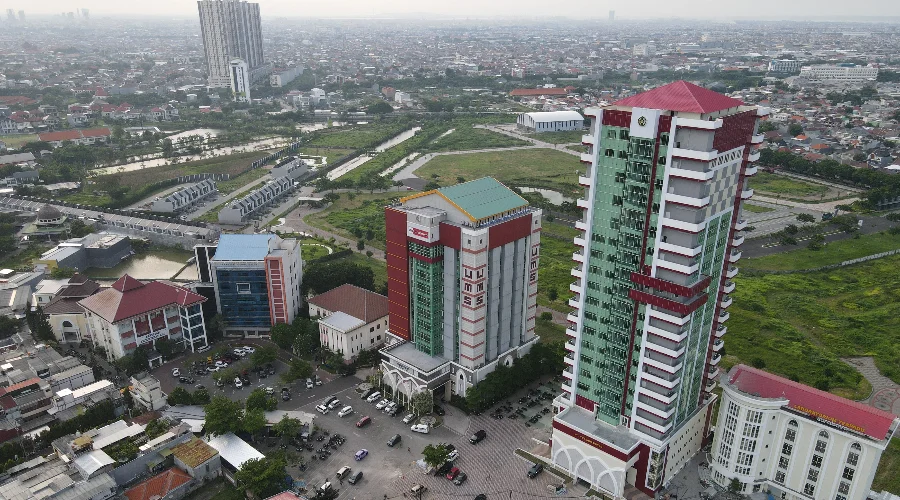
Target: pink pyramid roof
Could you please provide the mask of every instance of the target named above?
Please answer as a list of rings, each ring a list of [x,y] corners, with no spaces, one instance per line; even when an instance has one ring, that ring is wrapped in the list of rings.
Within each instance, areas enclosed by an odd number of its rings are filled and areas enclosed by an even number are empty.
[[[614,102],[615,106],[635,107],[674,111],[700,113],[710,113],[743,105],[742,101],[718,93],[685,81],[678,81]]]
[[[127,274],[125,274],[115,282],[112,286],[112,288],[121,292],[127,292],[127,291],[142,287],[145,285]]]

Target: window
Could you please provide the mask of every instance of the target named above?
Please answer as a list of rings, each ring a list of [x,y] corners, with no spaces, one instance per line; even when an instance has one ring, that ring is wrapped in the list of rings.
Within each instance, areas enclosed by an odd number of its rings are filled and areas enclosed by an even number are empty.
[[[785,473],[781,471],[777,471],[775,475],[775,482],[780,483],[784,483],[785,477]]]
[[[849,483],[842,481],[841,481],[838,488],[838,492],[842,494],[847,494],[849,493],[850,485]]]
[[[847,463],[854,466],[858,464],[859,455],[857,453],[851,452],[848,454]]]
[[[615,155],[615,153],[613,149],[609,148],[606,148],[604,153],[606,157],[614,157]]]
[[[855,473],[854,469],[849,467],[845,467],[843,472],[842,477],[843,478],[849,481],[852,481]]]
[[[795,440],[796,435],[796,431],[793,429],[788,429],[785,434],[785,440],[791,442]]]
[[[787,469],[789,465],[789,459],[786,457],[780,457],[778,467],[782,469]]]
[[[811,464],[813,467],[821,468],[823,457],[818,455],[814,455],[812,459]]]
[[[247,294],[251,293],[250,287],[250,283],[236,283],[236,288],[238,293],[243,294]]]
[[[818,473],[820,472],[816,469],[812,468],[808,470],[808,480],[814,482],[816,482],[818,478]]]
[[[813,495],[815,490],[815,486],[811,483],[807,483],[804,487],[804,491],[803,489],[804,494],[811,496]]]
[[[789,456],[791,456],[790,455],[792,451],[792,445],[788,444],[783,444],[782,454]]]
[[[823,453],[825,452],[826,447],[827,443],[824,441],[818,440],[815,447],[816,452]]]

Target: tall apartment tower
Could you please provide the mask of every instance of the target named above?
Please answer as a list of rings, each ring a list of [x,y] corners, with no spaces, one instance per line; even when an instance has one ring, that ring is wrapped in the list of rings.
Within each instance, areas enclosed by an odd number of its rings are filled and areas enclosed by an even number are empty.
[[[250,95],[250,81],[249,68],[246,62],[240,59],[234,59],[230,61],[230,84],[233,95],[233,100],[237,102],[249,102],[251,98]]]
[[[733,284],[745,223],[741,216],[741,203],[752,195],[746,179],[756,173],[757,147],[763,137],[757,134],[757,121],[769,112],[681,80],[616,102],[607,108],[586,110],[592,126],[582,140],[590,149],[581,158],[589,167],[580,180],[586,195],[577,202],[586,215],[575,227],[584,233],[575,239],[576,246],[572,305],[562,395],[555,400],[551,457],[557,466],[618,499],[634,487],[652,496],[697,452],[708,435],[715,381]]]
[[[251,72],[251,83],[259,78],[253,78],[255,72],[259,73],[265,66],[263,54],[259,4],[238,0],[198,0],[198,5],[202,37],[208,68],[208,84],[213,87],[229,87],[231,83],[231,72],[230,63],[232,59],[239,58],[245,61]]]
[[[535,333],[537,274],[540,247],[541,211],[530,207],[527,201],[493,178],[488,177],[407,197],[385,209],[389,313],[388,343],[382,351],[384,380],[400,398],[407,398],[419,392],[442,391],[447,400],[453,394],[464,395],[467,389],[481,380],[501,363],[508,366],[528,352],[538,339]]]
[[[614,22],[615,20],[615,10],[610,10],[609,13],[609,22]]]

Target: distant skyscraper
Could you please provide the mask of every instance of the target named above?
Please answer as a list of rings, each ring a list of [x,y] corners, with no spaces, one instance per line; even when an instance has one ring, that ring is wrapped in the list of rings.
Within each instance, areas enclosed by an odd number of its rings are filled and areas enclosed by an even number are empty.
[[[259,4],[238,0],[198,0],[198,5],[203,43],[208,67],[208,84],[213,87],[229,87],[231,83],[231,59],[241,58],[249,67],[251,83],[265,74],[265,65],[263,55]]]
[[[609,13],[609,20],[610,22],[614,22],[615,18],[615,10],[610,10]]]
[[[12,22],[16,21],[16,17],[14,9],[7,9],[7,17],[8,21]]]
[[[25,14],[24,10],[21,10],[18,12],[19,20],[20,21],[24,23],[26,19],[25,18]]]
[[[230,63],[230,84],[234,96],[233,99],[238,102],[250,102],[250,88],[249,69],[246,62],[240,59],[233,59]]]
[[[555,399],[551,457],[556,465],[617,499],[632,486],[652,496],[697,453],[709,433],[718,369],[734,283],[746,221],[742,218],[742,204],[754,194],[746,179],[758,170],[752,162],[759,159],[757,121],[769,111],[682,81],[621,100],[603,109],[588,109],[584,114],[592,120],[589,132],[581,141],[591,149],[581,159],[589,165],[579,182],[586,187],[585,196],[576,203],[585,210],[585,218],[575,224],[583,233],[575,238],[573,300],[574,313],[570,314],[562,396]]]
[[[85,19],[89,19],[89,9],[83,8],[81,10],[81,17]]]

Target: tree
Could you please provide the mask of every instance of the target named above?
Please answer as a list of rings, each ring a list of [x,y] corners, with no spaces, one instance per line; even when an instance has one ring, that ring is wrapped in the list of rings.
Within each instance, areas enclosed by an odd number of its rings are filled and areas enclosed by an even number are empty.
[[[253,390],[246,400],[246,409],[248,412],[253,410],[260,409],[264,411],[274,411],[277,407],[277,401],[272,397],[266,394],[265,390],[261,388],[258,388]]]
[[[67,279],[72,277],[76,272],[75,268],[63,267],[56,267],[51,272],[51,279]]]
[[[765,361],[761,358],[759,357],[755,357],[751,359],[751,365],[755,368],[759,369],[763,369],[767,366],[766,365]]]
[[[433,405],[433,396],[432,391],[418,391],[411,396],[409,406],[411,411],[417,415],[423,415],[432,411]]]
[[[266,427],[267,423],[265,417],[263,408],[256,408],[254,409],[247,409],[244,413],[243,417],[241,420],[241,427],[245,432],[249,433],[254,440],[262,430]]]
[[[309,363],[301,359],[296,358],[291,361],[289,370],[281,375],[281,379],[286,383],[289,383],[299,379],[309,378],[312,374],[312,368]]]
[[[385,101],[380,101],[368,106],[366,109],[367,114],[382,115],[393,112],[393,107]]]
[[[179,386],[172,390],[167,399],[167,403],[171,406],[182,405],[189,405],[193,404],[193,399],[190,393],[185,389]]]
[[[205,429],[207,433],[214,436],[240,431],[242,422],[240,417],[242,413],[241,403],[230,400],[223,396],[215,396],[205,407]]]
[[[759,126],[758,129],[758,133],[763,133],[777,130],[776,126],[772,123],[768,121],[762,121]]]
[[[156,340],[153,345],[154,349],[165,359],[169,359],[173,352],[175,347],[171,341],[167,338],[162,338]]]
[[[742,491],[743,487],[742,483],[736,478],[733,478],[729,484],[728,489],[729,492],[736,493]]]
[[[803,133],[803,127],[799,124],[795,123],[791,123],[788,127],[788,133],[789,133],[791,137],[795,137]]]
[[[428,466],[435,468],[439,467],[446,463],[450,453],[450,450],[443,444],[428,444],[423,451],[423,459]]]
[[[284,490],[285,470],[286,463],[280,455],[258,459],[247,460],[235,474],[236,483],[246,492],[250,492],[255,498],[268,498]]]
[[[799,222],[804,223],[812,223],[816,222],[816,218],[813,215],[805,213],[801,213],[796,216],[796,220]]]
[[[279,346],[281,349],[290,350],[298,334],[296,325],[299,320],[296,320],[294,325],[283,323],[276,324],[271,330],[270,335],[272,342]]]
[[[548,291],[548,300],[553,301],[557,300],[558,296],[558,292],[556,288],[550,288]]]
[[[7,316],[0,316],[0,338],[7,338],[17,333],[20,325],[19,321]]]
[[[171,157],[174,151],[173,144],[171,139],[167,138],[162,140],[161,146],[162,152],[164,157],[167,158]]]
[[[134,399],[130,391],[130,387],[126,386],[123,390],[122,395],[123,393],[123,400],[127,409],[131,411],[134,407]]]
[[[251,366],[255,368],[274,362],[277,357],[277,348],[270,345],[265,345],[260,347],[255,348],[255,352],[251,354],[250,359]]]
[[[352,284],[370,290],[374,290],[374,272],[370,267],[345,261],[317,263],[310,263],[304,271],[304,277],[302,285],[302,292],[305,296],[310,293],[320,294],[344,284]]]
[[[358,250],[362,251],[365,247],[365,241],[363,240],[358,240],[357,245],[356,244],[357,250]]]
[[[205,405],[211,402],[211,396],[208,391],[209,390],[204,387],[194,392],[192,398],[193,404],[198,405]]]
[[[793,224],[789,224],[784,228],[784,232],[789,235],[794,235],[798,233],[799,232],[799,228],[795,225]]]
[[[226,327],[226,324],[222,315],[217,313],[218,314],[213,315],[207,323],[206,321],[206,330],[208,341],[213,342],[217,341],[223,338]]]
[[[297,419],[289,417],[285,414],[281,421],[272,426],[272,430],[280,436],[281,436],[283,440],[288,440],[296,436],[302,427],[302,423]]]

